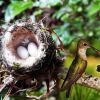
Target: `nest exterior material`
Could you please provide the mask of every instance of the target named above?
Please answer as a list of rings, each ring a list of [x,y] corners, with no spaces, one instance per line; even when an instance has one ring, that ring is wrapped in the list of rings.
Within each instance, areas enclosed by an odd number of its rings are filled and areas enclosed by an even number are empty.
[[[1,48],[3,64],[6,65],[7,70],[11,73],[9,74],[12,75],[17,82],[15,81],[15,84],[18,88],[23,89],[33,87],[34,84],[36,90],[37,89],[38,89],[44,81],[46,82],[47,86],[47,91],[49,91],[49,82],[53,81],[56,82],[56,88],[59,88],[59,80],[58,75],[62,67],[64,59],[59,55],[58,51],[59,51],[56,47],[56,45],[52,38],[51,33],[51,31],[49,31],[45,28],[43,24],[39,23],[34,23],[24,20],[26,21],[17,21],[13,24],[10,25],[3,34],[2,43],[2,48]],[[19,46],[23,46],[27,47],[27,46],[29,42],[34,42],[36,45],[38,49],[38,52],[36,56],[28,56],[28,58],[24,59],[20,58],[17,53],[17,50],[16,50]],[[35,82],[32,81],[36,80],[35,81]]]

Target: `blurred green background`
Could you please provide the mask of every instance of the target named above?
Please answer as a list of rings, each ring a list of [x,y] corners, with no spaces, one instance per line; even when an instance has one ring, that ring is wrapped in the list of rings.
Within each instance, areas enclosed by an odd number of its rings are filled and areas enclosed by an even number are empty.
[[[66,66],[70,66],[71,63],[73,59],[76,46],[77,39],[74,38],[83,37],[88,39],[86,40],[89,40],[91,44],[92,45],[98,49],[100,49],[100,0],[0,0],[0,26],[5,27],[3,26],[7,23],[16,21],[18,19],[30,17],[33,21],[33,22],[37,22],[41,20],[43,18],[48,15],[48,18],[46,23],[47,27],[53,28],[57,33],[62,41],[65,47],[65,49],[68,55],[66,60],[64,64]],[[89,88],[77,85],[75,85],[72,90],[72,92],[70,98],[67,100],[100,100],[100,92],[93,89],[89,89]],[[89,50],[88,53],[88,66],[86,72],[86,73],[91,74],[94,76],[100,77],[100,73],[96,71],[96,66],[99,65],[100,65],[100,57],[97,55],[91,50]],[[61,100],[66,100],[65,95],[65,93],[61,93],[60,98],[61,96]],[[56,36],[53,35],[53,37],[57,44],[59,44],[59,41],[58,41]],[[39,93],[33,93],[30,95],[36,94],[40,94],[41,90]],[[1,98],[0,100],[2,100],[2,95],[1,93]],[[11,98],[11,100],[16,100],[13,98]],[[75,41],[72,40],[75,39]],[[18,100],[20,99],[15,99]]]

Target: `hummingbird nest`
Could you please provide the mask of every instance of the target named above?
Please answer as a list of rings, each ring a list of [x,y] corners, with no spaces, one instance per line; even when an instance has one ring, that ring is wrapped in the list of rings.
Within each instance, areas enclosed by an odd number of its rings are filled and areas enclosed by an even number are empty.
[[[8,27],[5,32],[2,32],[3,35],[1,41],[1,45],[2,45],[1,49],[1,53],[3,65],[5,65],[5,69],[7,70],[7,74],[9,72],[10,79],[12,76],[12,80],[7,83],[8,82],[4,79],[2,83],[8,86],[12,87],[12,91],[18,90],[20,89],[24,89],[32,87],[36,90],[41,86],[43,82],[46,82],[47,86],[47,91],[49,91],[49,83],[52,81],[54,81],[56,86],[57,85],[59,84],[59,80],[58,76],[60,69],[61,71],[62,65],[64,60],[63,59],[59,53],[60,51],[56,48],[58,48],[52,38],[52,34],[51,36],[52,30],[48,29],[44,27],[43,23],[33,23],[29,20],[23,20],[25,21],[20,20],[18,21],[17,21],[8,26]],[[18,87],[17,88],[13,87],[14,86]],[[9,81],[9,77],[7,77],[8,79]],[[13,82],[13,86],[12,85]]]

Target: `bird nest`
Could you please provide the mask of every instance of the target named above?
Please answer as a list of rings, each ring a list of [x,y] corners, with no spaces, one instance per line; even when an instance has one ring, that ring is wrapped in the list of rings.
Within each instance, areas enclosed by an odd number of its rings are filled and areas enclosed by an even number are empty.
[[[2,40],[2,55],[3,59],[7,64],[7,68],[8,66],[12,69],[19,69],[25,70],[25,72],[38,70],[44,67],[44,63],[48,62],[48,63],[50,62],[48,58],[48,57],[52,59],[55,55],[55,51],[56,51],[54,43],[54,41],[52,40],[50,32],[49,32],[43,28],[43,26],[36,24],[26,22],[18,23],[18,22],[13,25],[9,26],[8,30],[6,31]],[[17,63],[17,68],[16,68],[15,64],[16,65]],[[46,59],[46,62],[45,61]]]
[[[56,85],[58,85],[59,78],[58,77],[59,71],[60,71],[64,60],[63,59],[59,53],[59,50],[56,48],[58,48],[52,38],[52,34],[51,36],[52,30],[45,28],[43,24],[41,23],[32,23],[31,21],[27,20],[23,21],[19,20],[9,26],[8,27],[5,32],[1,32],[3,33],[3,37],[1,41],[2,46],[1,50],[3,65],[7,66],[5,67],[10,76],[12,76],[12,78],[11,82],[9,80],[8,84],[11,83],[13,82],[15,86],[16,86],[21,89],[29,88],[34,86],[35,88],[35,90],[40,87],[43,81],[45,81],[47,85],[47,91],[49,91],[49,85],[48,85],[52,80],[56,82]],[[7,84],[4,79],[3,84]],[[13,86],[14,90],[16,89]]]

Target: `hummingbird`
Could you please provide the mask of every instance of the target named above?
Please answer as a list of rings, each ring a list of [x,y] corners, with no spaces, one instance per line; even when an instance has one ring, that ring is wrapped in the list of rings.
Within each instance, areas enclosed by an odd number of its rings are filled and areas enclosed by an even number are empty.
[[[92,48],[91,47],[88,41],[84,39],[82,39],[78,41],[76,53],[75,57],[71,64],[67,74],[65,78],[61,88],[64,88],[62,87],[66,88],[66,97],[69,97],[71,88],[72,86],[83,74],[84,73],[87,66],[87,59],[86,52],[88,48]]]

